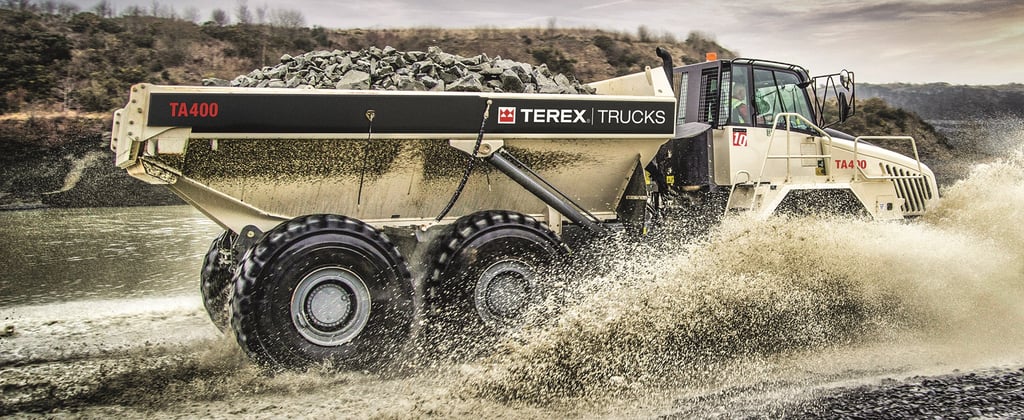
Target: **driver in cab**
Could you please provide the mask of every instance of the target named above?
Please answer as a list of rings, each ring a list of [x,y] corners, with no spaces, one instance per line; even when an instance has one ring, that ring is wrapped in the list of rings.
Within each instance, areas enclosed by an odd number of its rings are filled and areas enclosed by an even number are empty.
[[[730,123],[736,124],[747,125],[750,121],[750,108],[747,99],[746,84],[741,82],[737,82],[733,84],[731,92],[731,100],[730,104],[731,108],[730,119]]]

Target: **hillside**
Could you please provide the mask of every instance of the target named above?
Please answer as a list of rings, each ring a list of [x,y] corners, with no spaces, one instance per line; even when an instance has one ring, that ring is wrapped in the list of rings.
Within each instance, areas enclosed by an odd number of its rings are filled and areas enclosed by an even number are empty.
[[[0,119],[0,209],[22,209],[40,207],[91,207],[182,204],[168,189],[149,185],[126,175],[123,170],[114,166],[108,138],[104,132],[109,130],[110,118],[105,115],[84,115],[84,116],[18,119],[14,118]]]
[[[1010,84],[994,86],[973,86],[932,83],[928,84],[886,84],[882,85],[862,84],[857,86],[857,97],[880,103],[885,103],[920,116],[945,139],[945,144],[951,147],[952,158],[938,158],[932,165],[940,179],[954,179],[969,171],[974,162],[985,162],[1000,158],[1019,150],[1024,134],[1021,129],[1024,122],[1024,84]]]
[[[930,84],[858,84],[857,95],[861,98],[879,98],[894,106],[913,111],[926,120],[966,120],[982,118],[996,118],[1009,116],[1024,119],[1024,84],[1012,84],[993,86],[981,86],[953,85],[945,83],[932,83]]]
[[[963,162],[977,158],[955,149],[947,137],[916,113],[892,105],[878,98],[868,99],[858,99],[855,114],[843,123],[833,126],[837,129],[858,136],[910,136],[915,139],[920,158],[934,170],[939,185],[949,185],[964,174]],[[880,143],[879,145],[909,156],[913,156],[913,150],[908,142],[893,142]]]
[[[180,19],[137,15],[103,17],[91,12],[63,14],[5,8],[0,9],[0,88],[6,93],[0,100],[0,113],[27,111],[61,111],[106,112],[123,105],[130,84],[142,82],[177,85],[200,85],[204,78],[231,79],[257,68],[278,64],[284,54],[296,55],[315,50],[354,50],[390,46],[405,51],[423,51],[434,45],[449,53],[472,57],[481,53],[533,64],[546,63],[551,71],[573,76],[586,83],[642,70],[644,66],[657,67],[661,62],[654,52],[659,45],[668,49],[680,64],[701,61],[706,51],[717,51],[721,57],[733,57],[732,52],[696,32],[679,42],[673,35],[651,36],[642,30],[640,35],[591,29],[526,28],[522,29],[329,29],[260,24],[223,25],[212,22],[200,24]]]

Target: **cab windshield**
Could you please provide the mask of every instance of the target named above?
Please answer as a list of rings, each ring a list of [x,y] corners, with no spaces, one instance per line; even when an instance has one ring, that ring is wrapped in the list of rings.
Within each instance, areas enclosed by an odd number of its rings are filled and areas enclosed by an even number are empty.
[[[778,113],[796,113],[801,115],[809,121],[814,121],[807,98],[805,90],[798,85],[800,81],[796,74],[789,71],[754,68],[754,106],[756,110],[756,115],[753,119],[757,126],[770,127]],[[805,122],[796,118],[790,118],[791,128],[806,130],[812,128]],[[786,126],[784,120],[779,120],[779,129]]]

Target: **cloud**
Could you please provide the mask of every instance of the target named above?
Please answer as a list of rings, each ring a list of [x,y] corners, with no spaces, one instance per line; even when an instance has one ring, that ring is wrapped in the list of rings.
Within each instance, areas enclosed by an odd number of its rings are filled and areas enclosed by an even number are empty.
[[[591,10],[610,7],[632,2],[632,0],[620,0],[619,1],[615,1],[589,6],[583,7],[579,10]]]
[[[1021,82],[1020,76],[1012,70],[1024,62],[1024,49],[1019,48],[1024,18],[1024,2],[1008,0],[954,2],[946,1],[864,2],[828,1],[812,3],[783,0],[768,8],[739,8],[738,20],[751,24],[713,29],[725,46],[742,50],[747,54],[793,57],[793,61],[815,69],[857,68],[859,80],[874,82],[903,81],[917,82],[944,81],[955,83],[996,83]],[[1008,68],[1006,63],[1018,63]]]
[[[793,2],[776,10],[776,12],[786,12],[789,18],[794,18],[807,22],[819,22],[824,25],[833,22],[851,21],[877,24],[885,22],[937,19],[946,20],[953,18],[981,18],[1011,15],[1024,16],[1024,3],[1017,0],[969,0],[952,2],[944,1],[900,1],[843,3],[833,3],[823,2],[809,7],[803,2]]]

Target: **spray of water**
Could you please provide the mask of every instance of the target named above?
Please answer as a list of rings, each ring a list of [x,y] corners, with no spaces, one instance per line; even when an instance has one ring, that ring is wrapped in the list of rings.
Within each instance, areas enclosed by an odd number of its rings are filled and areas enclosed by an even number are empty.
[[[689,247],[666,238],[659,245],[638,250],[617,244],[620,261],[610,270],[581,282],[576,299],[552,322],[527,329],[505,341],[501,352],[481,362],[466,381],[463,392],[483,398],[546,404],[577,400],[600,401],[612,395],[640,398],[653,391],[679,387],[714,386],[736,361],[757,361],[844,348],[926,341],[965,348],[957,355],[1015,351],[1024,341],[1024,258],[1020,253],[1024,232],[1024,156],[1018,151],[999,161],[978,167],[969,177],[945,191],[939,206],[923,220],[894,223],[824,217],[755,219],[728,217],[704,243]],[[887,354],[875,354],[876,361]]]

